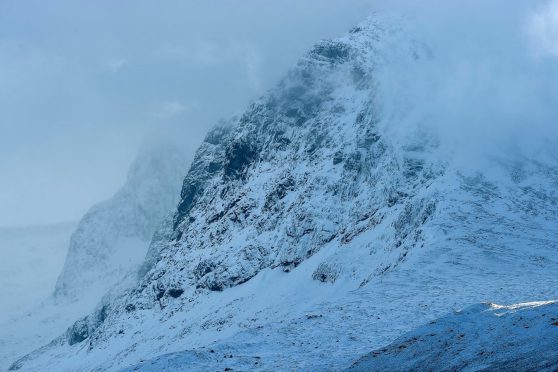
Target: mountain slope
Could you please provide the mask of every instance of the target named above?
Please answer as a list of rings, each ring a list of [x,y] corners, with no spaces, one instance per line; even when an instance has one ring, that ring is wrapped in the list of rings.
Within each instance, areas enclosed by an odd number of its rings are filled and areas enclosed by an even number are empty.
[[[349,370],[358,371],[461,370],[489,371],[498,370],[555,371],[558,367],[558,302],[543,302],[504,306],[493,304],[483,304],[475,305],[436,320],[411,332],[396,340],[393,344],[373,352],[355,363]]]
[[[117,283],[119,279],[142,262],[153,234],[167,213],[173,208],[177,201],[181,181],[187,169],[187,161],[183,151],[168,144],[154,143],[143,147],[129,171],[126,183],[112,198],[91,208],[82,219],[72,236],[64,267],[57,281],[55,292],[56,297],[73,299],[87,296],[96,300]]]
[[[56,240],[59,245],[51,247],[51,236],[47,234],[39,235],[36,239],[33,233],[26,239],[12,240],[17,246],[5,248],[23,250],[30,240],[32,249],[52,249],[47,258],[42,252],[23,251],[19,253],[25,257],[33,256],[33,273],[21,268],[29,263],[14,261],[19,257],[12,253],[7,269],[15,270],[15,274],[4,276],[20,283],[7,285],[5,295],[24,298],[40,288],[43,292],[42,298],[33,298],[33,302],[23,308],[23,301],[5,300],[6,307],[14,303],[15,309],[10,313],[2,313],[3,321],[0,334],[0,342],[3,346],[0,353],[0,369],[7,368],[13,360],[31,351],[61,333],[76,320],[95,309],[95,305],[106,292],[117,284],[121,286],[134,281],[137,269],[144,258],[152,234],[177,202],[181,181],[187,169],[188,157],[185,150],[175,147],[167,140],[155,139],[144,145],[130,168],[126,184],[109,200],[93,207],[83,218],[77,226],[72,225],[73,232],[61,229],[53,238],[61,235],[69,241]],[[58,282],[55,277],[34,284],[33,289],[26,289],[24,293],[12,293],[8,290],[24,292],[22,288],[28,280],[24,275],[38,276],[53,268],[58,276]],[[66,259],[61,271],[54,264],[62,261],[66,253]],[[56,283],[56,289],[53,297],[52,292]]]
[[[249,107],[241,117],[211,131],[199,149],[184,182],[176,213],[154,235],[138,284],[101,302],[96,312],[77,322],[66,334],[14,364],[12,368],[115,370],[128,366],[179,369],[186,362],[188,368],[293,369],[347,368],[356,356],[386,344],[407,331],[456,307],[487,300],[510,303],[536,294],[538,298],[555,298],[558,213],[558,157],[551,146],[537,161],[516,153],[494,158],[462,170],[441,147],[438,134],[419,120],[402,134],[395,130],[399,123],[381,103],[386,83],[378,77],[394,62],[410,67],[427,62],[436,55],[408,34],[404,20],[374,16],[351,31],[345,38],[318,43],[272,91]]]

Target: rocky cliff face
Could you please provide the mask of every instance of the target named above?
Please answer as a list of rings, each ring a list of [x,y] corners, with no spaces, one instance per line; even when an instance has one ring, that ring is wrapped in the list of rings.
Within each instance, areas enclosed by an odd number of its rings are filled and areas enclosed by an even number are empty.
[[[327,245],[352,246],[354,250],[382,249],[391,257],[379,271],[403,261],[407,251],[422,241],[418,228],[429,220],[437,206],[427,191],[433,180],[444,172],[441,165],[421,159],[421,154],[428,153],[433,145],[428,138],[419,138],[400,152],[388,138],[383,137],[379,124],[381,108],[374,102],[375,85],[374,68],[383,62],[377,39],[385,41],[398,31],[370,23],[366,28],[355,28],[347,38],[323,42],[314,47],[273,91],[255,103],[237,120],[228,127],[219,127],[210,133],[201,147],[185,181],[177,213],[174,217],[170,243],[158,252],[145,281],[154,282],[161,288],[181,288],[189,295],[200,289],[219,291],[245,282],[265,268],[276,268],[289,272]],[[350,267],[339,267],[334,263],[324,263],[312,276],[320,282],[335,282],[340,270],[351,271]],[[381,226],[385,237],[373,244],[356,242],[361,234]],[[425,58],[425,49],[410,43],[404,55]]]
[[[556,259],[558,206],[556,156],[551,154],[546,162],[519,157],[494,160],[477,169],[461,170],[440,153],[437,134],[418,125],[400,136],[393,133],[394,118],[388,115],[381,103],[382,85],[376,77],[384,67],[394,62],[412,65],[434,57],[427,47],[407,36],[403,20],[372,18],[353,29],[345,38],[318,43],[272,91],[251,105],[242,116],[212,130],[199,149],[184,182],[176,213],[155,233],[141,271],[141,279],[126,290],[104,300],[96,312],[76,323],[68,332],[49,345],[12,365],[14,369],[47,367],[117,369],[154,357],[153,369],[172,366],[175,360],[203,370],[232,366],[240,369],[337,368],[346,366],[376,343],[390,341],[402,331],[454,306],[500,296],[552,295]],[[532,280],[513,274],[519,270]],[[513,293],[503,292],[502,287],[513,288]]]
[[[165,216],[175,206],[178,199],[181,180],[187,169],[187,161],[183,151],[173,147],[154,143],[143,147],[130,169],[125,185],[110,199],[91,208],[82,219],[72,236],[64,267],[57,281],[55,292],[56,297],[73,299],[85,296],[98,299],[132,269],[142,262],[153,234]]]

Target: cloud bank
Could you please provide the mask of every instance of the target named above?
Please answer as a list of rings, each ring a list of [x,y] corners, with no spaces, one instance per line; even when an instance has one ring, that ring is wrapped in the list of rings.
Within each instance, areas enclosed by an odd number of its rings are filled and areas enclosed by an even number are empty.
[[[0,3],[0,226],[26,225],[78,219],[90,205],[111,195],[124,180],[128,166],[144,137],[160,131],[181,129],[183,145],[194,151],[203,134],[220,119],[241,111],[245,105],[274,84],[308,47],[319,39],[341,35],[370,12],[372,0],[339,1],[335,0],[286,0],[281,2],[255,0],[163,1],[131,0],[117,1],[101,0],[92,2],[67,0],[7,0]]]
[[[531,38],[535,51],[542,54],[548,54],[558,58],[558,1],[554,0],[545,3],[539,4],[534,11],[531,12],[526,30]]]
[[[441,143],[451,149],[460,148],[465,158],[499,148],[513,148],[536,157],[541,143],[557,139],[558,80],[558,0],[481,1],[403,0],[287,0],[279,2],[255,0],[231,1],[113,1],[77,2],[73,1],[7,0],[0,4],[0,227],[75,220],[92,204],[111,195],[125,179],[127,167],[146,135],[170,129],[192,153],[205,132],[220,119],[241,111],[247,103],[273,85],[317,39],[340,36],[372,11],[405,14],[412,20],[412,37],[428,45],[433,58],[414,64],[394,63],[378,77],[384,82],[383,99],[388,115],[399,116],[397,130],[408,133],[411,125],[431,125],[439,132]],[[402,111],[400,102],[408,106]]]
[[[397,54],[392,57],[395,62],[386,67],[379,76],[383,92],[380,96],[394,132],[409,133],[421,126],[433,129],[438,133],[441,147],[459,157],[464,164],[478,166],[476,160],[489,157],[529,157],[535,159],[550,155],[556,162],[558,139],[558,57],[552,48],[558,46],[555,32],[558,28],[557,1],[549,1],[434,1],[398,1],[381,3],[382,11],[405,14],[409,22],[409,37],[428,46],[430,57],[417,62],[397,61]]]

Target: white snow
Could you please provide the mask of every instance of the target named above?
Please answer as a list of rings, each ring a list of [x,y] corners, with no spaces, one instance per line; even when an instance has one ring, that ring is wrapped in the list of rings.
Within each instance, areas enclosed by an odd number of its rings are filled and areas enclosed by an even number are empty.
[[[129,272],[136,269],[143,261],[152,236],[166,214],[170,213],[178,200],[181,183],[188,166],[186,151],[163,141],[153,141],[142,148],[130,168],[126,183],[111,198],[92,207],[81,220],[71,239],[67,256],[56,285],[56,296],[60,299],[80,300],[84,296],[99,299],[123,277]]]
[[[553,147],[540,150],[549,156],[532,159],[513,152],[464,167],[439,149],[437,135],[417,125],[400,136],[389,129],[402,117],[383,116],[374,96],[381,93],[374,75],[397,57],[409,64],[428,55],[424,47],[402,35],[401,25],[372,18],[343,39],[318,44],[272,92],[250,107],[231,129],[216,129],[199,149],[188,176],[175,221],[167,221],[155,235],[148,256],[147,272],[138,284],[104,299],[96,312],[58,339],[13,364],[15,370],[118,370],[124,368],[152,370],[210,370],[229,368],[244,370],[336,370],[349,367],[358,357],[392,342],[401,335],[452,310],[482,302],[513,303],[558,298],[558,193],[558,157]],[[68,342],[76,333],[81,342]],[[255,161],[253,152],[262,147]]]
[[[180,183],[187,169],[188,159],[183,150],[155,140],[145,145],[130,168],[126,184],[109,200],[95,206],[76,224],[36,229],[0,230],[0,247],[4,256],[0,270],[0,298],[8,299],[0,302],[0,370],[7,369],[13,361],[47,343],[62,333],[77,320],[93,310],[103,295],[110,289],[134,280],[134,272],[143,261],[151,236],[165,215],[169,213],[179,197]]]
[[[388,346],[375,351],[362,358],[351,367],[350,371],[378,371],[443,370],[477,371],[484,370],[512,370],[555,371],[558,366],[558,302],[544,301],[505,306],[488,303],[474,305],[435,320],[404,335]]]

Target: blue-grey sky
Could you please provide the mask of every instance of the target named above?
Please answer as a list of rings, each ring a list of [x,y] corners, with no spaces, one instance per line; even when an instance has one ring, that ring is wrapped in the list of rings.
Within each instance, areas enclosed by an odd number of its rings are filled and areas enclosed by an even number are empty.
[[[0,0],[0,226],[45,224],[77,219],[94,203],[110,196],[124,181],[128,166],[145,135],[169,126],[182,126],[185,132],[183,143],[194,150],[204,132],[219,119],[240,111],[247,103],[270,87],[296,60],[310,46],[319,39],[340,35],[368,14],[373,0],[268,0],[155,1],[139,0],[108,1],[62,0]]]
[[[311,45],[320,39],[340,36],[373,11],[399,11],[417,18],[415,36],[431,47],[436,59],[419,69],[392,65],[385,75],[396,97],[384,94],[386,104],[406,98],[447,136],[447,145],[456,139],[471,145],[463,147],[466,159],[475,152],[495,146],[495,140],[513,135],[522,144],[539,138],[558,139],[558,13],[558,0],[420,0],[160,0],[0,0],[0,226],[45,224],[78,219],[93,204],[110,196],[124,182],[127,168],[144,137],[172,128],[181,128],[183,146],[193,152],[205,132],[217,121],[242,111],[248,102],[268,90]]]

